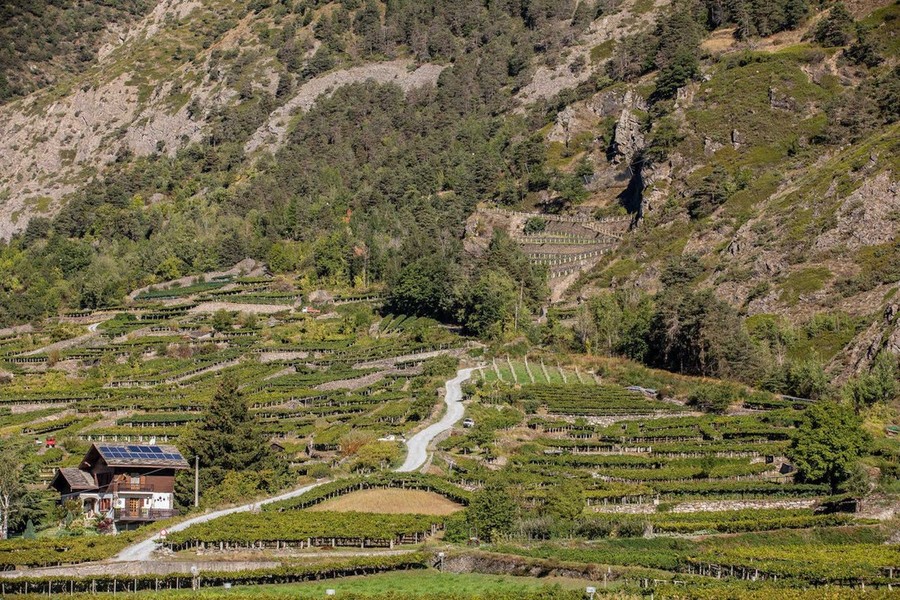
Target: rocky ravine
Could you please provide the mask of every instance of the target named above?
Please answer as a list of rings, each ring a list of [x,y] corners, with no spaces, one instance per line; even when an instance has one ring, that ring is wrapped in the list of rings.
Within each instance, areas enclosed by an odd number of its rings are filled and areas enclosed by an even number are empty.
[[[252,11],[193,60],[177,64],[168,72],[156,72],[156,81],[150,74],[127,71],[114,75],[124,65],[140,64],[142,50],[150,41],[161,46],[207,12],[217,9],[217,0],[161,0],[152,13],[127,32],[107,32],[110,42],[100,50],[98,64],[70,86],[44,90],[0,108],[0,240],[24,229],[32,216],[51,216],[60,209],[59,199],[77,189],[125,150],[142,157],[161,152],[171,156],[186,145],[202,139],[209,115],[215,108],[235,102],[238,95],[226,80],[214,75],[211,53],[259,46],[253,26],[255,16]],[[369,64],[331,72],[303,83],[248,141],[246,151],[276,150],[285,139],[291,115],[310,109],[320,95],[333,93],[340,86],[371,80],[397,84],[405,90],[434,85],[444,66],[427,64],[416,67],[408,60]],[[255,88],[274,94],[279,79],[265,53],[259,52]]]

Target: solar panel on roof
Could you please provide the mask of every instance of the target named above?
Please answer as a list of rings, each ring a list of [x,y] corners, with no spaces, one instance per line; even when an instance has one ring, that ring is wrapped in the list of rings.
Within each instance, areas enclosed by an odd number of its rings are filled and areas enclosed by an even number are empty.
[[[175,450],[154,445],[111,445],[106,444],[96,446],[100,452],[109,459],[122,460],[147,461],[184,461],[183,457]]]

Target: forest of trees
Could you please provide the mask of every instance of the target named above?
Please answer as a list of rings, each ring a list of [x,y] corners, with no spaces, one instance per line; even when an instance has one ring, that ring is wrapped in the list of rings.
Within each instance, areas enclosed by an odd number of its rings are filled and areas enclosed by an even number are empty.
[[[52,83],[59,77],[82,71],[92,64],[102,39],[101,33],[117,23],[127,23],[149,11],[153,4],[150,0],[29,0],[25,2],[0,2],[0,103],[8,99],[24,95]]]

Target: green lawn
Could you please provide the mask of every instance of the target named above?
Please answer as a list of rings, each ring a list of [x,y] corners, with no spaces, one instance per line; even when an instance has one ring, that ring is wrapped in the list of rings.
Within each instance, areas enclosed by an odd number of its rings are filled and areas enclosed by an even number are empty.
[[[545,364],[549,381],[547,382],[551,384],[556,384],[560,385],[564,383],[561,370],[557,366],[553,364]]]
[[[510,383],[514,383],[514,376],[505,360],[498,360],[497,365],[500,375],[500,379],[505,382]]]
[[[334,589],[336,598],[361,595],[432,596],[437,597],[453,593],[454,597],[467,596],[477,597],[489,593],[517,594],[531,592],[549,592],[555,590],[583,590],[588,582],[571,579],[522,577],[476,574],[452,574],[429,571],[407,571],[295,584],[251,586],[237,586],[229,591],[222,589],[202,589],[198,595],[185,590],[184,594],[196,597],[223,598],[233,595],[264,598],[326,598],[326,590]]]
[[[529,365],[533,374],[535,379],[535,383],[540,384],[546,384],[550,383],[547,378],[544,374],[544,370],[541,368],[541,364],[538,360],[538,362],[531,362]]]
[[[562,369],[554,363],[546,363],[546,376],[539,360],[531,360],[528,365],[534,377],[534,384],[557,384],[561,385],[565,383],[576,384],[580,383],[577,374],[572,370],[565,370],[566,382],[563,378]],[[513,373],[505,359],[497,359],[497,366],[500,373],[499,379],[492,364],[481,372],[481,376],[486,382],[501,381],[511,384],[516,382],[513,377]],[[532,383],[531,379],[523,361],[513,360],[512,365],[519,385],[527,385]],[[582,373],[582,380],[584,384],[594,383],[592,378]]]
[[[519,384],[531,384],[531,379],[525,366],[524,362],[518,361],[512,361],[512,366],[515,371],[516,378]]]

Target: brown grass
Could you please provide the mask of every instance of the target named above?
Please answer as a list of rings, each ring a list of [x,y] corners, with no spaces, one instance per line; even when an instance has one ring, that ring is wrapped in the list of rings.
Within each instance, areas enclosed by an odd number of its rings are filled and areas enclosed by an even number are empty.
[[[734,32],[735,28],[727,28],[713,31],[706,40],[701,43],[701,47],[708,52],[715,54],[719,54],[731,50],[735,44]]]
[[[436,493],[417,490],[389,489],[378,489],[376,490],[363,490],[344,495],[313,506],[308,510],[315,511],[358,512],[392,514],[400,514],[409,513],[433,515],[447,515],[462,510],[462,506]]]

